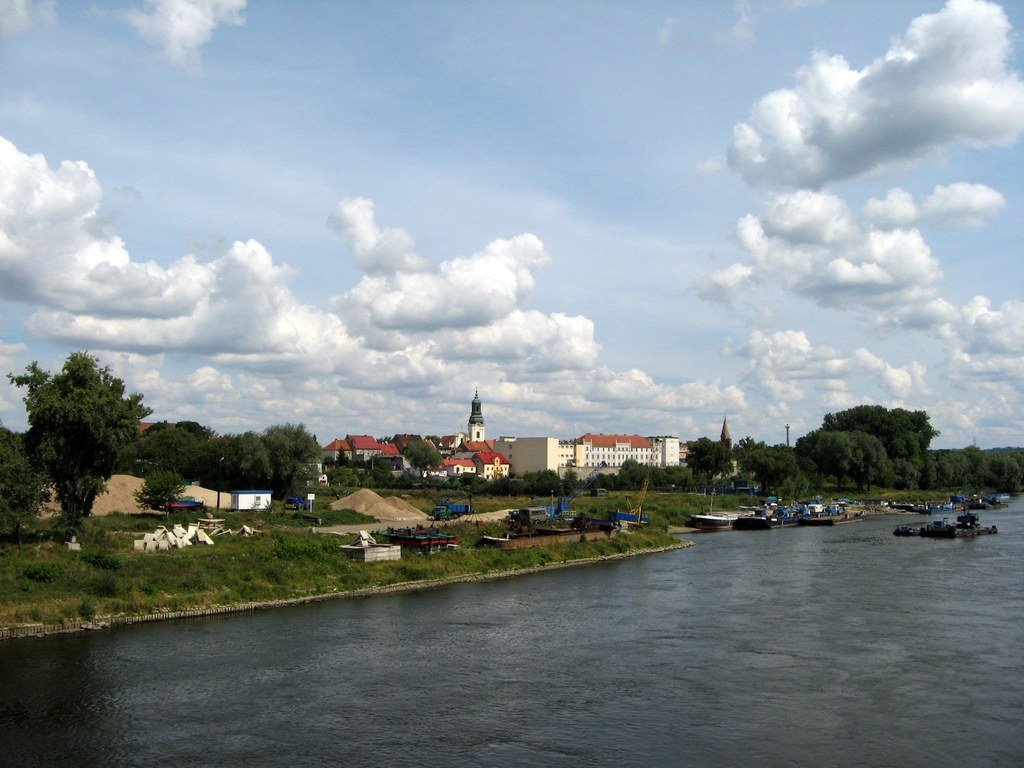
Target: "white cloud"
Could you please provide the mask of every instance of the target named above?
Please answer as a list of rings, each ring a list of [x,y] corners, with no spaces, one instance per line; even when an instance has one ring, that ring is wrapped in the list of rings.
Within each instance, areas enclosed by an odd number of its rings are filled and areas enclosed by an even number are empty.
[[[246,0],[146,0],[146,10],[133,10],[127,13],[128,20],[145,40],[161,47],[163,56],[174,65],[189,70],[199,69],[201,59],[200,50],[211,39],[216,26],[223,24],[241,25],[245,22],[243,12],[246,6]]]
[[[894,41],[886,53],[861,70],[852,69],[843,57],[817,52],[797,74],[797,86],[767,94],[753,106],[749,121],[735,125],[729,164],[753,185],[812,187],[910,162],[933,153],[956,141],[981,146],[1012,143],[1024,128],[1024,84],[1007,66],[1012,51],[1009,20],[1001,7],[982,0],[949,0],[940,12],[916,17],[903,37]]]
[[[920,207],[915,203],[911,194],[900,188],[890,189],[883,200],[871,198],[863,209],[864,218],[881,228],[903,228],[924,224],[942,228],[966,227],[979,228],[1005,206],[1005,198],[997,191],[986,185],[959,182],[947,186],[937,185]]]
[[[91,169],[84,162],[65,162],[53,171],[41,155],[26,155],[0,136],[0,299],[36,303],[63,310],[90,313],[100,316],[172,317],[187,315],[209,289],[213,277],[209,269],[188,255],[166,269],[152,262],[133,262],[119,237],[106,234],[97,214],[103,192]]]
[[[827,346],[814,346],[803,330],[789,330],[770,333],[755,329],[738,353],[747,360],[744,380],[752,388],[763,393],[770,401],[785,403],[799,402],[815,396],[815,404],[825,408],[845,407],[853,401],[865,402],[882,399],[891,404],[897,404],[929,395],[925,365],[913,360],[902,366],[894,366],[864,347],[847,354]]]
[[[1000,211],[1005,206],[1005,199],[999,192],[983,184],[972,184],[960,182],[947,186],[937,186],[931,195],[926,199],[922,209],[922,220],[937,226],[948,227],[966,227],[977,228],[983,226],[986,220]]]
[[[943,277],[938,263],[917,229],[878,229],[870,223],[855,219],[844,202],[831,192],[798,191],[769,198],[760,217],[748,214],[737,223],[737,238],[753,259],[751,264],[736,263],[716,273],[697,288],[699,294],[708,300],[728,301],[743,288],[779,284],[823,306],[867,307],[888,313],[903,311],[937,299],[936,283]]]
[[[367,273],[353,289],[335,299],[334,306],[356,331],[365,334],[371,342],[388,343],[383,337],[397,332],[408,333],[484,326],[506,318],[522,304],[534,286],[533,270],[548,265],[551,259],[539,238],[529,233],[490,242],[484,250],[468,257],[456,257],[434,265],[411,252],[412,238],[401,229],[380,230],[375,221],[372,202],[362,199],[341,201],[329,222],[338,232],[347,236],[357,265]]]
[[[0,38],[12,37],[26,31],[36,24],[54,24],[57,18],[55,0],[0,0]]]

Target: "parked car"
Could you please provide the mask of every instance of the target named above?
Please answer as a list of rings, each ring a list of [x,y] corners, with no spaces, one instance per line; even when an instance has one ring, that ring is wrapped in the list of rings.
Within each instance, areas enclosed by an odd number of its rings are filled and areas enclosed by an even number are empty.
[[[169,511],[202,511],[205,507],[204,502],[192,496],[186,496],[166,503],[165,508]]]

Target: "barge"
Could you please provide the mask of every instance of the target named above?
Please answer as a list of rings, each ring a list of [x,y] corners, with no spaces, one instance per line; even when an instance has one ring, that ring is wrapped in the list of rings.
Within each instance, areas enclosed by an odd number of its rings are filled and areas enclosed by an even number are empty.
[[[982,526],[978,515],[971,511],[965,511],[956,517],[956,523],[950,523],[947,517],[920,527],[906,526],[898,526],[893,532],[895,536],[916,536],[928,538],[952,539],[999,533],[996,526]]]

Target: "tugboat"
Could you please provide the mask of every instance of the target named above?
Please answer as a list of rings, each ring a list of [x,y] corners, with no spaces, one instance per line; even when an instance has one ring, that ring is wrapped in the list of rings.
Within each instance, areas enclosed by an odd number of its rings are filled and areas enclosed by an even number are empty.
[[[947,517],[922,527],[900,526],[894,529],[894,536],[918,536],[928,538],[941,538],[946,539],[959,538],[998,533],[996,525],[985,527],[981,525],[978,514],[972,511],[965,511],[957,516],[955,524],[949,522]]]

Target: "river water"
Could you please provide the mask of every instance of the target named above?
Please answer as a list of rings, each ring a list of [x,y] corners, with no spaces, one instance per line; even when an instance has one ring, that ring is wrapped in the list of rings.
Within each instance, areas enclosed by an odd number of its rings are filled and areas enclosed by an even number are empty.
[[[5,766],[633,766],[1024,766],[1024,499],[982,515],[983,524],[999,526],[999,535],[951,541],[893,537],[892,528],[913,518],[876,518],[846,526],[693,535],[698,545],[685,550],[492,582],[460,584],[414,593],[0,644],[0,762]]]

